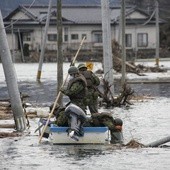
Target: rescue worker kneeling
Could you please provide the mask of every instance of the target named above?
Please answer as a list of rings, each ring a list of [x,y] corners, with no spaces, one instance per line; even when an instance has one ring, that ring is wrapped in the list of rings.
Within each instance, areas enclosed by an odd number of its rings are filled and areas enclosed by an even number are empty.
[[[110,131],[111,140],[110,141],[111,144],[117,144],[115,143],[123,144],[123,135],[122,131],[123,121],[119,118],[113,118],[111,113],[103,112],[99,113],[97,113],[93,114],[89,120],[88,119],[88,123],[87,126],[98,127],[96,126],[100,127],[104,126],[108,127],[108,128]]]

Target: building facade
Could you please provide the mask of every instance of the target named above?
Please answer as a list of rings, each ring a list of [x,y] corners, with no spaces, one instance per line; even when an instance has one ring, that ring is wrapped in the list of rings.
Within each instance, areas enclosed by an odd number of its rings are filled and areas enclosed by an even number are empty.
[[[87,37],[81,49],[82,57],[88,58],[89,56],[93,56],[93,58],[100,57],[102,56],[102,29],[101,6],[63,6],[62,9],[63,49],[63,53],[66,58],[74,54],[77,50],[83,37]],[[28,6],[20,6],[10,13],[4,20],[9,46],[12,52],[19,52],[24,51],[24,55],[27,55],[25,51],[26,50],[29,56],[33,52],[38,54],[41,49],[47,16],[48,6],[32,6],[31,8]],[[126,10],[126,29],[125,34],[126,38],[126,49],[134,53],[143,50],[150,50],[154,51],[156,47],[156,27],[155,18],[150,16],[143,12],[135,8],[129,8],[129,6]],[[56,54],[57,46],[57,27],[56,6],[52,7],[49,27],[48,30],[46,46],[46,50],[52,52]],[[119,23],[120,23],[120,17],[121,11],[120,7],[111,7],[109,13],[110,11],[111,31],[111,39],[117,42],[121,45],[121,35]]]

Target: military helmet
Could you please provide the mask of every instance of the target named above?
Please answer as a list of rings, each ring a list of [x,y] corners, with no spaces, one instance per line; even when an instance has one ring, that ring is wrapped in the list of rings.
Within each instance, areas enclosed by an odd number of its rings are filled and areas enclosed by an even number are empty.
[[[122,126],[123,125],[123,121],[119,118],[115,118],[114,121],[115,125],[119,125]]]
[[[77,67],[73,66],[71,66],[68,71],[69,74],[74,74],[78,73],[78,71]]]
[[[78,67],[78,69],[85,68],[87,68],[85,64],[79,64]]]

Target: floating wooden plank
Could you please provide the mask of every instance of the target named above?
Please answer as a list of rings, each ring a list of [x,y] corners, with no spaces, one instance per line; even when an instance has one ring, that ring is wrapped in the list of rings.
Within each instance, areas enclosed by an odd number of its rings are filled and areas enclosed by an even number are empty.
[[[12,133],[6,132],[0,132],[0,138],[13,137],[18,137],[22,135],[21,133],[11,132]]]
[[[0,124],[0,128],[15,128],[15,125],[13,124]]]

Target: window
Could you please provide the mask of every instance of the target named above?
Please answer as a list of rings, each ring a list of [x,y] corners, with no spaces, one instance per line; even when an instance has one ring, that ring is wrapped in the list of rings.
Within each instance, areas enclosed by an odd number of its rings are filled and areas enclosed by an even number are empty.
[[[68,42],[68,35],[64,35],[64,41],[67,42]]]
[[[67,42],[68,40],[68,27],[65,27],[64,30],[64,41]]]
[[[132,34],[127,34],[126,33],[125,38],[126,47],[132,47]]]
[[[102,33],[94,33],[94,42],[97,43],[102,43]]]
[[[57,41],[57,34],[48,34],[48,41]]]
[[[148,34],[146,33],[138,33],[137,38],[138,47],[147,47],[148,45]]]
[[[85,39],[87,39],[87,35],[86,34],[82,34],[82,40],[85,36]]]
[[[23,35],[23,41],[31,41],[31,34],[29,33],[25,33],[21,34]]]
[[[78,34],[71,34],[71,39],[74,40],[78,40]]]

